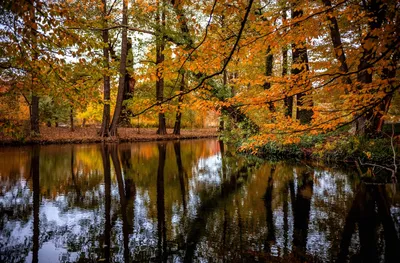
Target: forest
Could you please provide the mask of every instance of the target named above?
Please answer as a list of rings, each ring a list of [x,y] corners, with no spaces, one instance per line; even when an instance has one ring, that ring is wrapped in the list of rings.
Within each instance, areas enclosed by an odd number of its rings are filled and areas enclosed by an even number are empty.
[[[258,0],[198,0],[24,0],[18,1],[6,0],[1,2],[0,19],[0,133],[2,138],[11,137],[23,140],[39,137],[44,126],[68,126],[72,133],[77,126],[96,126],[98,138],[117,138],[119,127],[153,127],[156,134],[165,135],[168,127],[177,136],[186,128],[215,128],[224,140],[235,143],[239,150],[255,154],[312,155],[333,159],[362,157],[378,162],[396,157],[396,128],[400,115],[399,82],[400,28],[399,2],[391,0],[320,0],[313,1],[283,0],[268,1]]]

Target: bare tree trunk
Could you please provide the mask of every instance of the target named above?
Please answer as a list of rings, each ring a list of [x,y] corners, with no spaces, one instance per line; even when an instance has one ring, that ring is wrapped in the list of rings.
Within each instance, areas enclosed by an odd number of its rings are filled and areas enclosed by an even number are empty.
[[[122,30],[122,35],[121,40],[122,40],[120,65],[119,74],[120,72],[118,92],[116,104],[112,121],[110,128],[110,136],[117,136],[117,126],[122,107],[124,91],[125,78],[126,72],[127,50],[127,29],[125,26]],[[123,17],[122,24],[127,26],[127,6],[128,2],[123,0]]]
[[[102,123],[100,133],[100,137],[108,137],[109,135],[110,112],[110,78],[106,72],[103,76],[103,90],[104,94],[103,100],[104,98],[103,114]],[[108,30],[103,30],[102,35],[103,40],[103,44],[107,46],[103,47],[104,67],[105,69],[109,69],[110,53],[108,45],[109,39],[109,34]],[[106,28],[108,23],[106,18],[107,14],[107,0],[102,0],[103,8],[102,14],[103,18],[103,23],[104,23],[103,27]]]
[[[164,77],[163,68],[159,65],[164,62],[165,58],[163,53],[165,48],[164,32],[165,28],[165,5],[164,0],[161,7],[161,18],[160,15],[160,11],[158,11],[157,18],[157,22],[160,26],[160,30],[157,35],[156,40],[156,62],[157,66],[156,75],[157,80],[156,81],[156,96],[157,102],[162,103],[164,96]],[[159,123],[157,133],[161,135],[167,134],[166,125],[165,115],[163,111],[162,104],[160,104],[160,111],[158,115]],[[158,9],[160,7],[158,2]]]

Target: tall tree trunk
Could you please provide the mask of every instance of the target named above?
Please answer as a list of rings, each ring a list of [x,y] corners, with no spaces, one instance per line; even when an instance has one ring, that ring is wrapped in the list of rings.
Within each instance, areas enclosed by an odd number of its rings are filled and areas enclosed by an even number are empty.
[[[39,123],[39,98],[36,94],[35,96],[33,91],[32,95],[30,109],[30,115],[31,133],[34,135],[38,135],[40,134]],[[33,81],[32,79],[32,83],[33,85]]]
[[[109,137],[110,109],[110,78],[107,71],[103,75],[103,96],[104,101],[102,123],[100,133],[100,137]],[[103,52],[104,66],[105,70],[109,70],[110,51],[108,46],[109,38],[109,34],[108,30],[103,30],[102,35],[103,44],[105,45],[103,48]],[[103,20],[103,28],[107,28],[108,24],[106,16],[107,16],[107,0],[102,0],[103,8],[102,14]]]
[[[273,56],[270,45],[268,47],[266,53],[266,65],[265,76],[269,77],[272,76],[273,64]],[[266,81],[263,86],[265,90],[270,89],[271,87],[271,83],[270,81]],[[274,110],[274,106],[273,103],[269,103],[269,110],[272,111]]]
[[[182,112],[181,111],[181,105],[183,101],[183,95],[180,95],[178,98],[178,104],[177,108],[176,119],[173,132],[174,135],[180,135],[181,123]],[[185,72],[182,72],[181,76],[182,76],[181,80],[180,91],[181,93],[184,92],[185,84]]]
[[[122,30],[122,34],[121,41],[122,39],[121,48],[121,55],[119,73],[120,73],[118,91],[116,104],[112,121],[110,128],[110,136],[117,136],[117,128],[118,122],[122,107],[124,91],[125,78],[126,74],[127,49],[127,29],[125,26]],[[122,24],[127,26],[127,7],[128,1],[123,0],[123,15]]]
[[[266,52],[266,63],[265,76],[269,77],[272,76],[273,62],[273,55],[271,52],[271,48],[269,45]],[[268,81],[266,81],[263,86],[263,87],[265,90],[270,88],[271,87],[271,83]]]
[[[298,43],[292,43],[292,58],[293,60],[291,72],[295,77],[300,74],[309,71],[307,50],[305,41]],[[313,106],[304,101],[306,94],[303,92],[297,94],[297,119],[299,119],[302,124],[310,123],[313,114],[312,110],[301,108],[304,107],[308,107]],[[292,19],[296,19],[303,16],[303,10],[300,9],[299,10],[295,3],[292,7]],[[304,83],[300,83],[296,80],[297,83],[294,83],[294,85],[299,85],[304,86],[310,84]],[[295,28],[299,25],[295,24],[294,26]]]
[[[71,125],[70,129],[73,133],[74,131],[74,114],[73,107],[71,104],[70,109],[70,127]]]
[[[390,64],[386,67],[383,70],[381,78],[383,80],[388,80],[389,90],[389,91],[386,96],[383,100],[378,106],[378,110],[375,114],[373,124],[372,122],[373,127],[373,131],[377,133],[381,132],[383,127],[384,121],[383,117],[389,110],[390,105],[392,100],[392,98],[396,89],[395,84],[395,80],[397,68],[396,62],[400,60],[397,51],[393,56],[393,57]]]
[[[373,65],[372,66],[372,61],[375,57],[375,44],[377,40],[378,36],[375,35],[374,30],[380,28],[382,24],[385,17],[385,10],[381,9],[382,1],[378,0],[375,0],[368,3],[364,1],[364,8],[369,18],[368,27],[368,31],[365,37],[362,41],[361,45],[363,50],[358,67],[357,81],[363,84],[367,84],[372,83],[372,75],[373,73],[371,69]],[[374,115],[374,109],[372,109],[358,117],[357,121],[356,132],[361,135],[370,134],[374,133],[374,129],[372,124]]]
[[[165,5],[164,0],[162,0],[161,9],[161,17],[160,15],[160,11],[158,11],[157,16],[157,23],[159,24],[160,28],[159,32],[157,32],[156,43],[156,63],[157,67],[156,74],[156,98],[160,105],[160,111],[158,115],[159,123],[157,133],[161,135],[167,134],[166,126],[166,122],[165,115],[163,111],[163,106],[161,103],[164,98],[164,70],[162,65],[165,59],[165,57],[163,53],[165,48],[164,32],[165,28]],[[160,5],[158,2],[158,7],[160,10]]]
[[[345,53],[342,42],[338,24],[336,17],[333,14],[332,10],[327,11],[327,18],[330,23],[329,24],[330,34],[332,42],[334,49],[336,59],[339,61],[340,65],[339,69],[341,74],[342,73],[347,73],[349,69],[347,63]],[[345,76],[341,81],[345,84],[351,84],[352,82],[349,76]],[[329,8],[333,7],[332,6],[331,0],[323,0],[325,7]]]
[[[30,21],[31,23],[30,30],[33,52],[32,60],[33,66],[31,70],[31,85],[32,95],[30,107],[30,126],[31,134],[36,136],[40,134],[39,123],[39,97],[36,92],[33,90],[36,85],[35,81],[36,77],[36,67],[35,63],[36,63],[38,58],[38,54],[36,50],[37,37],[37,33],[33,26],[36,22],[36,14],[35,9],[36,7],[35,0],[33,0],[30,9]]]
[[[123,100],[121,112],[119,120],[119,126],[132,127],[132,125],[130,121],[130,117],[132,114],[126,103],[128,99],[129,100],[132,99],[134,94],[134,87],[136,82],[134,78],[128,73],[130,72],[126,72],[124,80],[124,85]],[[130,39],[128,39],[127,48],[127,57],[126,68],[133,68],[133,60],[132,43]]]
[[[287,76],[288,74],[288,46],[285,44],[282,49],[282,77]],[[293,111],[293,96],[286,96],[284,100],[285,111],[285,115],[291,117],[292,117]],[[284,23],[287,19],[287,7],[285,7],[283,8],[282,19]]]

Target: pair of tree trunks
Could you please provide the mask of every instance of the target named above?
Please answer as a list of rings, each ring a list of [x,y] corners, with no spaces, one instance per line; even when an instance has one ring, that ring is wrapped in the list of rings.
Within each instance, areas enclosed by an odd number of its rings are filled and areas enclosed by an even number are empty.
[[[127,29],[125,26],[122,30],[121,45],[121,54],[119,72],[120,73],[118,89],[117,98],[116,104],[112,121],[109,127],[110,119],[110,78],[107,71],[103,76],[104,86],[104,96],[103,119],[100,134],[103,137],[109,137],[107,136],[116,137],[117,135],[117,127],[121,113],[124,94],[125,80],[127,72],[126,68],[127,62],[127,50],[128,46]],[[109,40],[109,34],[108,29],[104,29],[102,35],[104,44],[107,45],[103,49],[103,53],[105,64],[105,70],[109,69],[110,51],[108,46]],[[122,24],[127,26],[127,1],[123,1],[123,7]],[[106,0],[103,0],[103,10],[104,28],[107,28],[107,9]]]
[[[297,100],[294,99],[294,95],[286,96],[284,103],[286,110],[286,116],[292,117],[300,120],[300,123],[305,124],[310,123],[312,118],[313,112],[310,108],[312,105],[312,101],[307,103],[304,99],[307,93],[301,92],[297,94]],[[305,41],[301,41],[300,43],[291,43],[292,53],[292,63],[291,76],[294,81],[290,88],[291,89],[295,86],[306,86],[311,84],[309,83],[301,83],[299,80],[299,75],[309,71],[307,50]],[[284,46],[282,49],[282,77],[287,76],[288,74],[288,47]],[[268,54],[266,58],[266,76],[272,76],[273,60],[272,54]],[[293,4],[291,8],[291,13],[292,19],[297,19],[303,16],[303,10],[298,8],[297,4]],[[286,22],[287,16],[287,8],[283,8],[282,20]],[[269,85],[264,85],[264,88],[270,88],[270,84],[266,83]],[[297,22],[293,27],[295,28],[299,26]],[[272,110],[274,106],[270,105],[270,110]],[[295,109],[297,114],[293,114]],[[268,51],[271,49],[268,46]]]
[[[367,33],[361,43],[363,52],[358,67],[357,81],[363,85],[367,85],[373,82],[373,73],[371,69],[373,68],[373,61],[377,56],[375,47],[373,46],[378,45],[379,37],[373,32],[376,30],[381,28],[385,20],[386,14],[384,2],[379,0],[368,2],[364,2],[363,5],[369,19]],[[373,136],[381,131],[383,124],[383,113],[387,113],[393,93],[394,92],[388,92],[384,98],[373,107],[370,107],[366,112],[362,112],[361,115],[357,116],[356,123],[356,133],[361,134],[359,135]],[[382,71],[385,73],[380,76],[383,79],[394,78],[396,74],[394,70],[389,70],[389,65]],[[389,61],[389,64],[393,64],[393,61]],[[395,61],[393,67],[395,70]],[[392,56],[396,57],[396,53]]]
[[[378,0],[376,1],[372,1],[364,8],[368,13],[369,20],[368,27],[368,31],[366,36],[362,41],[363,52],[358,67],[357,81],[362,85],[372,83],[373,77],[372,71],[367,70],[372,67],[372,61],[376,56],[373,46],[366,45],[367,42],[371,41],[375,41],[378,39],[371,32],[382,27],[385,17],[385,13],[382,1]],[[377,105],[366,112],[362,112],[357,114],[353,123],[353,129],[355,133],[369,136],[381,132],[383,124],[383,115],[388,112],[393,93],[388,93]],[[327,18],[330,23],[329,24],[330,34],[335,54],[335,58],[339,61],[340,65],[339,69],[340,73],[345,74],[349,72],[349,68],[346,59],[345,51],[342,42],[337,20],[330,9],[327,13]],[[396,53],[389,64],[392,64],[383,69],[382,79],[390,79],[395,77],[395,65]],[[352,81],[349,76],[345,76],[341,79],[343,84],[351,85]],[[330,0],[323,0],[325,7],[332,8],[332,4]],[[346,88],[345,93],[349,92]]]

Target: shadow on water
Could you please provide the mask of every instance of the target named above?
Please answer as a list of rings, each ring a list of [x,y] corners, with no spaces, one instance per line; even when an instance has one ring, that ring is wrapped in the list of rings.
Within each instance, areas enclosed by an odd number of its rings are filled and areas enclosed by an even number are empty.
[[[357,176],[326,168],[317,168],[297,163],[265,162],[237,155],[221,142],[210,140],[199,141],[146,143],[138,144],[107,144],[88,146],[71,145],[61,146],[36,146],[21,148],[0,149],[0,262],[231,262],[400,262],[400,198],[398,185],[370,184],[361,182]]]

